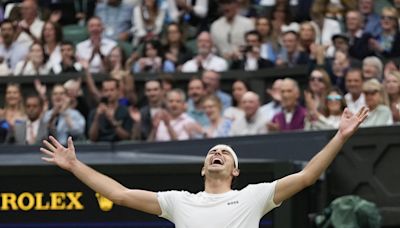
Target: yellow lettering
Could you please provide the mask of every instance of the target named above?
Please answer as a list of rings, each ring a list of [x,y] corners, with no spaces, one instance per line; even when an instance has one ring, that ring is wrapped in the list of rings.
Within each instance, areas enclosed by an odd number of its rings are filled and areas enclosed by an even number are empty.
[[[51,204],[51,210],[64,210],[65,208],[65,202],[66,194],[63,192],[52,192],[51,194],[50,192]]]
[[[69,210],[75,209],[78,210],[83,210],[84,208],[84,206],[80,203],[79,198],[83,195],[82,192],[67,192],[67,197],[69,198],[70,202],[67,206],[66,209]]]
[[[27,192],[23,192],[25,193],[20,194],[17,200],[18,207],[22,210],[26,211],[30,210],[34,207],[35,203],[35,201],[34,197],[31,193]],[[24,203],[25,199],[27,199],[27,204]]]
[[[39,193],[35,193],[36,203],[35,210],[49,210],[50,205],[51,204],[47,201],[44,206],[43,203],[43,193],[41,192],[37,192]]]
[[[1,195],[2,203],[1,210],[8,211],[6,210],[10,210],[9,205],[10,205],[12,210],[18,210],[18,207],[16,203],[16,198],[17,200],[16,194],[12,193],[2,193]]]

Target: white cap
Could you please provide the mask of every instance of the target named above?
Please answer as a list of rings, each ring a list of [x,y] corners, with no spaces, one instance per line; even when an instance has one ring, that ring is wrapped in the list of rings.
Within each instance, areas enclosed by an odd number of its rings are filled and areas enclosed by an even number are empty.
[[[234,160],[235,169],[236,168],[238,168],[238,158],[236,154],[233,149],[229,146],[224,144],[220,144],[216,145],[209,150],[209,151],[219,148],[224,149],[230,152]]]

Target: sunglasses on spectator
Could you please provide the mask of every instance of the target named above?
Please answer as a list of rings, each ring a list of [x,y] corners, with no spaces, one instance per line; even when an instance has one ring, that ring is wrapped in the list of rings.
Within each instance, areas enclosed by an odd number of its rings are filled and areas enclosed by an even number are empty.
[[[342,96],[340,95],[329,95],[326,97],[328,101],[341,101],[342,100]]]
[[[368,91],[364,91],[362,92],[366,95],[374,95],[380,91],[378,90],[366,90]]]
[[[393,16],[382,15],[381,18],[383,20],[387,19],[388,20],[394,20],[397,18]]]
[[[314,81],[323,82],[323,78],[321,77],[315,76],[311,76],[309,80],[312,81]]]

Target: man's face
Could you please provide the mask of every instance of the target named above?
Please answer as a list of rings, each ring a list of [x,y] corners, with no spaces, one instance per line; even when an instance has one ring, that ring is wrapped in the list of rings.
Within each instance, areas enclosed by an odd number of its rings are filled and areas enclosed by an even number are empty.
[[[22,18],[26,20],[27,19],[32,19],[36,17],[37,15],[37,7],[36,3],[32,0],[26,0],[22,3],[21,10]]]
[[[145,88],[145,94],[147,98],[150,103],[157,103],[161,101],[163,95],[160,83],[157,81],[150,81],[146,83]]]
[[[335,49],[347,53],[349,48],[349,44],[348,43],[345,39],[339,37],[337,38],[333,41],[333,42]]]
[[[177,117],[183,113],[185,109],[185,102],[180,94],[176,92],[169,92],[167,98],[167,109],[172,116],[172,117],[176,118]]]
[[[299,96],[299,92],[293,82],[289,81],[283,81],[281,87],[281,104],[284,109],[293,109],[297,104],[297,100]]]
[[[42,112],[42,107],[40,103],[40,101],[38,97],[30,97],[26,99],[25,107],[26,113],[29,120],[33,121],[37,120]]]
[[[59,85],[58,84],[55,88],[54,86],[51,96],[52,103],[54,107],[59,107],[63,106],[66,101],[67,97],[66,95],[66,91],[64,87]]]
[[[191,80],[188,86],[188,96],[195,102],[193,103],[198,103],[205,94],[206,94],[204,86],[201,80],[199,80],[201,79]]]
[[[355,31],[361,28],[362,24],[362,22],[360,16],[357,12],[351,11],[347,13],[346,18],[346,28],[351,31]]]
[[[259,108],[260,104],[259,99],[256,95],[248,92],[243,95],[241,103],[243,107],[243,108],[246,118],[250,118],[254,116]]]
[[[224,16],[227,20],[230,20],[234,18],[237,13],[238,9],[238,7],[237,3],[231,3],[227,4],[222,4],[221,6],[222,12]]]
[[[118,100],[118,89],[117,82],[115,81],[104,81],[102,85],[102,95],[108,99],[108,102],[114,102]]]
[[[89,20],[88,25],[88,31],[91,37],[92,36],[100,36],[102,34],[103,30],[103,26],[101,21],[97,18],[93,18]]]
[[[230,176],[238,176],[239,174],[238,169],[235,169],[235,164],[234,159],[232,155],[229,151],[230,148],[224,145],[218,145],[210,149],[205,159],[204,164],[202,171],[202,176],[206,176],[216,174],[225,176],[229,177]]]
[[[209,71],[205,72],[204,72],[202,76],[202,80],[206,86],[206,89],[208,94],[213,94],[217,89],[218,91],[219,85],[219,76],[217,73]]]
[[[198,37],[197,40],[198,53],[204,55],[206,55],[210,53],[211,52],[212,44],[211,38],[210,34],[202,32]]]
[[[283,37],[283,46],[286,48],[289,53],[292,53],[296,51],[298,45],[298,41],[296,35],[292,33],[286,33]]]
[[[4,42],[9,44],[13,42],[14,28],[12,24],[13,23],[5,23],[1,25],[1,35],[2,37]]]
[[[372,0],[360,0],[359,3],[359,11],[364,14],[369,14],[373,12],[373,4],[374,4]]]
[[[74,48],[70,45],[62,45],[61,48],[61,53],[62,59],[69,59],[73,58],[74,54]]]
[[[251,34],[250,34],[246,36],[246,44],[249,46],[256,47],[260,47],[261,45],[260,40],[259,40],[257,35]]]
[[[362,89],[363,81],[362,77],[361,72],[349,71],[346,76],[345,81],[346,90],[351,94],[358,95],[362,93]]]
[[[366,79],[377,78],[378,80],[379,76],[379,73],[377,67],[373,66],[375,65],[369,64],[363,64],[362,69],[364,78]]]

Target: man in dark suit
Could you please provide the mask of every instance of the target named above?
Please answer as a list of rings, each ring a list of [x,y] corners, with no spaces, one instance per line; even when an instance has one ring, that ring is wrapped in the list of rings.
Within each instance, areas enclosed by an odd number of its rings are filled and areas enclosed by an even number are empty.
[[[274,63],[268,60],[261,57],[260,55],[262,38],[260,34],[255,30],[246,33],[245,36],[246,46],[242,47],[241,53],[237,53],[237,59],[232,62],[231,69],[238,69],[248,71],[252,71],[272,67],[274,66]]]
[[[17,144],[26,144],[30,145],[37,144],[41,143],[42,140],[46,138],[48,134],[46,125],[43,121],[42,115],[43,109],[43,101],[37,94],[33,94],[26,97],[25,102],[25,106],[27,117],[27,121],[16,122],[14,130],[13,141]]]

